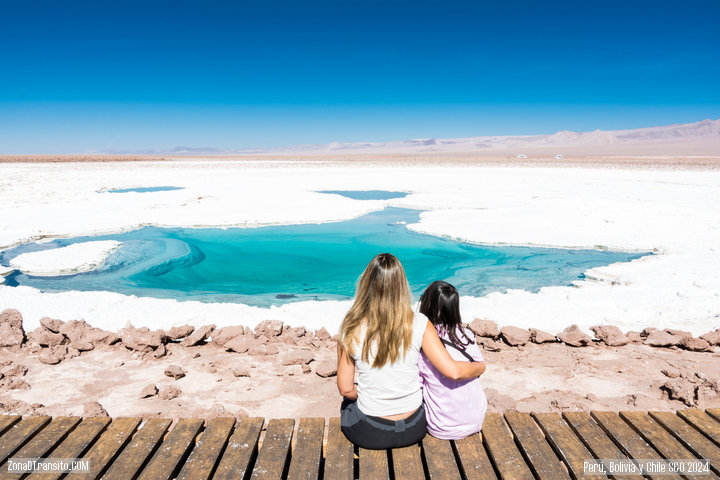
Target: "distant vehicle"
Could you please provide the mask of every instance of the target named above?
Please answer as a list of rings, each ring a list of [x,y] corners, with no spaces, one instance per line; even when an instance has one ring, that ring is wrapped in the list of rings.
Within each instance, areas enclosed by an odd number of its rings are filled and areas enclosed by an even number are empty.
[[[526,159],[529,157],[525,154],[518,154],[517,157],[517,159]]]
[[[562,154],[558,154],[553,157],[556,159],[562,159],[563,157],[563,155]]]

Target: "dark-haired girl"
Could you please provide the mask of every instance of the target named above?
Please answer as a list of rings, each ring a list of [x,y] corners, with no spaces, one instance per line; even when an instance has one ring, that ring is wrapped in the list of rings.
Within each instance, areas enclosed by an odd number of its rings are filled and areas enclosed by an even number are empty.
[[[459,439],[480,431],[483,423],[487,407],[487,399],[478,378],[458,381],[450,379],[441,374],[423,354],[419,361],[419,369],[423,387],[423,396],[426,415],[428,432],[436,438],[445,439]],[[421,297],[420,312],[426,316],[435,327],[450,356],[455,360],[485,363],[479,347],[474,341],[472,333],[462,327],[459,306],[459,294],[453,285],[442,281],[435,281],[427,288]]]

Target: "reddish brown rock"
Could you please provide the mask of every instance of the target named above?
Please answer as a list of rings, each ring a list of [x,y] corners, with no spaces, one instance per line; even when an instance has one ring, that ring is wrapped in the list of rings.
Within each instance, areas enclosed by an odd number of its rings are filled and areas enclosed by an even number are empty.
[[[489,337],[484,337],[476,336],[475,339],[478,345],[482,347],[482,349],[493,352],[500,351],[504,345],[502,342]]]
[[[548,333],[544,331],[533,328],[529,329],[530,334],[530,338],[531,342],[538,344],[547,343],[553,343],[558,341],[555,335]]]
[[[27,373],[28,369],[26,365],[14,363],[10,363],[10,364],[0,368],[0,373],[6,377],[19,377],[23,376]]]
[[[185,338],[181,341],[180,345],[184,347],[194,346],[203,343],[212,333],[215,328],[214,324],[201,327]]]
[[[628,340],[619,328],[613,325],[603,325],[599,326],[591,326],[590,328],[598,339],[609,346],[622,346],[627,344]]]
[[[159,392],[158,397],[163,400],[171,400],[177,397],[182,394],[182,390],[174,386],[170,385],[171,386],[163,387]]]
[[[660,387],[667,395],[670,400],[679,400],[689,407],[693,407],[697,405],[696,387],[697,386],[681,378],[676,378],[666,382]]]
[[[316,368],[315,371],[318,376],[325,378],[337,375],[337,366],[335,362],[329,360],[325,360],[320,362]]]
[[[259,323],[255,328],[254,332],[257,337],[263,335],[267,337],[272,337],[277,336],[281,334],[283,329],[283,323],[278,320],[266,320]]]
[[[234,338],[225,343],[224,347],[235,352],[240,353],[246,353],[249,349],[255,345],[254,338],[248,335],[242,335]]]
[[[700,336],[700,338],[708,342],[711,346],[716,346],[720,345],[720,329],[716,329],[716,330],[708,332]]]
[[[279,349],[276,345],[272,344],[262,344],[258,345],[256,344],[248,350],[248,354],[257,356],[279,354]]]
[[[41,326],[53,333],[60,334],[60,329],[64,323],[63,321],[46,317],[42,317],[40,321]]]
[[[310,366],[308,365],[302,365],[302,370],[303,374],[306,374],[311,373],[312,370]]]
[[[314,332],[317,339],[322,340],[320,341],[328,340],[332,337],[331,336],[327,330],[326,331],[325,327],[322,327]]]
[[[641,333],[636,331],[630,331],[625,334],[625,336],[629,343],[643,343],[644,339],[641,335]]]
[[[6,309],[0,313],[0,347],[4,347],[21,346],[25,339],[25,334],[23,328],[23,319],[21,314],[18,310],[12,309]]]
[[[648,332],[649,333],[645,339],[644,344],[656,347],[662,347],[677,346],[683,338],[671,333],[666,330],[658,330],[654,329]]]
[[[177,365],[169,365],[164,372],[165,376],[171,377],[177,380],[184,377],[188,371]]]
[[[61,325],[58,332],[68,338],[72,347],[80,351],[88,351],[100,345],[110,345],[118,341],[119,337],[115,334],[98,328],[93,327],[83,320],[71,320]]]
[[[679,343],[682,348],[693,351],[699,352],[706,351],[710,351],[711,347],[710,343],[705,340],[701,338],[695,338],[690,336],[688,337],[683,337]]]
[[[230,326],[225,328],[216,329],[212,334],[212,343],[220,347],[224,347],[227,342],[239,336],[244,336],[244,326]]]
[[[680,372],[678,370],[671,367],[667,367],[669,368],[662,369],[661,372],[663,374],[669,378],[677,378],[680,376]]]
[[[42,346],[53,346],[70,343],[69,341],[64,335],[55,333],[43,327],[39,327],[26,335],[30,341],[33,341]]]
[[[236,377],[250,377],[250,370],[248,367],[244,366],[236,366],[231,369],[232,374]]]
[[[306,349],[299,349],[286,353],[283,357],[281,361],[282,365],[298,365],[307,364],[311,362],[314,358],[315,354],[313,351]]]
[[[58,364],[62,361],[63,357],[55,355],[47,350],[43,350],[38,356],[38,361],[45,364],[52,365]]]
[[[96,401],[92,402],[86,402],[83,406],[83,417],[109,417],[108,413],[100,403]]]
[[[283,326],[283,332],[279,338],[286,344],[297,344],[306,336],[307,332],[305,328],[303,327],[292,328],[287,325]]]
[[[188,325],[184,325],[182,326],[176,326],[171,328],[166,332],[166,336],[171,340],[179,340],[184,338],[193,333],[195,327]]]
[[[167,353],[167,349],[165,345],[161,343],[151,354],[151,356],[156,359],[164,357]]]
[[[0,391],[15,390],[27,390],[31,388],[27,382],[21,378],[17,377],[4,377],[0,382]]]
[[[488,337],[496,339],[500,336],[500,331],[497,324],[493,321],[476,318],[469,325],[470,330],[476,335],[482,337]]]
[[[129,327],[123,329],[118,333],[124,345],[129,349],[141,352],[152,352],[162,345],[163,345],[166,340],[165,332],[161,330],[151,331],[145,327],[137,328]]]
[[[512,326],[505,326],[500,329],[500,334],[503,340],[507,343],[512,346],[524,345],[530,341],[530,331],[518,327]]]
[[[156,385],[154,384],[149,384],[141,390],[139,397],[140,398],[146,398],[154,396],[158,393],[158,389]]]
[[[591,344],[592,340],[588,335],[581,331],[577,324],[573,324],[565,329],[556,336],[564,343],[571,346],[578,347],[585,346]]]

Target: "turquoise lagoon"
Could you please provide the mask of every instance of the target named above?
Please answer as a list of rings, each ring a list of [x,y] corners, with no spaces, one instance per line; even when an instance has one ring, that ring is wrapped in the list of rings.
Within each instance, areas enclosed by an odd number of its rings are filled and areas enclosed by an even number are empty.
[[[462,295],[481,296],[491,292],[518,289],[537,291],[544,286],[567,285],[583,277],[583,272],[594,267],[636,259],[647,254],[591,250],[571,250],[544,248],[483,246],[414,232],[406,228],[406,224],[417,223],[421,211],[389,207],[351,220],[331,223],[272,226],[256,228],[167,228],[149,227],[118,234],[55,240],[43,244],[30,243],[0,252],[0,264],[7,266],[12,258],[23,253],[61,247],[80,242],[99,240],[116,240],[123,243],[122,247],[108,257],[105,263],[94,271],[66,276],[40,277],[15,272],[4,279],[7,286],[28,285],[47,292],[71,291],[109,291],[138,296],[209,302],[233,302],[265,307],[303,300],[344,300],[353,298],[356,280],[369,261],[378,253],[389,252],[399,257],[405,268],[415,299],[430,282],[442,279],[454,284]]]

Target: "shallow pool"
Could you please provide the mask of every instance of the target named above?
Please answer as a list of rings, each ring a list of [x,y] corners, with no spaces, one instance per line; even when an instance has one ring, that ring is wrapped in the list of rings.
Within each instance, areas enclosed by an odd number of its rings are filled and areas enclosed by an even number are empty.
[[[462,295],[481,296],[490,292],[516,288],[534,291],[548,285],[567,285],[583,277],[583,272],[593,267],[632,260],[646,254],[588,250],[572,250],[520,247],[486,247],[413,232],[404,225],[418,222],[420,211],[389,207],[353,220],[333,223],[247,228],[165,228],[149,227],[121,234],[55,240],[48,243],[22,245],[0,253],[0,264],[8,266],[11,259],[22,253],[60,247],[79,242],[111,239],[123,242],[123,246],[109,257],[103,266],[91,272],[59,277],[35,277],[16,272],[5,278],[7,286],[28,285],[45,291],[100,290],[150,297],[199,300],[206,302],[235,302],[264,307],[308,299],[347,299],[353,296],[356,281],[368,262],[378,253],[389,252],[399,257],[405,268],[416,300],[425,287],[434,280],[443,279],[456,285]]]

